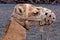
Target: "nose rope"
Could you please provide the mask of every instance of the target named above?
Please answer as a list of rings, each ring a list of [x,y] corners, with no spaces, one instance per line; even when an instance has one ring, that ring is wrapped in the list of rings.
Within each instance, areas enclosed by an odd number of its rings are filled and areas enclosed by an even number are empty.
[[[25,15],[26,13],[25,17],[28,18],[28,14],[29,8],[29,4],[26,4],[26,10]],[[30,26],[29,28],[28,24],[28,20],[25,20],[24,24],[25,23],[24,27],[27,28],[25,29],[29,31]]]

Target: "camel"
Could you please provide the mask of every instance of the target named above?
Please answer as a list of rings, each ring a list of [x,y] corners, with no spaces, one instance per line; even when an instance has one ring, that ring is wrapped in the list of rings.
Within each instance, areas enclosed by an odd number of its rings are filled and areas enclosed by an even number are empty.
[[[2,38],[2,40],[26,40],[26,33],[29,32],[30,27],[34,25],[38,25],[39,24],[41,28],[40,27],[40,32],[43,32],[43,26],[52,24],[55,20],[56,18],[54,12],[53,13],[50,9],[42,7],[37,7],[33,5],[29,4],[17,4],[14,8],[14,10],[12,14],[11,19],[10,18],[8,25],[7,23],[8,28],[6,30],[5,34]]]

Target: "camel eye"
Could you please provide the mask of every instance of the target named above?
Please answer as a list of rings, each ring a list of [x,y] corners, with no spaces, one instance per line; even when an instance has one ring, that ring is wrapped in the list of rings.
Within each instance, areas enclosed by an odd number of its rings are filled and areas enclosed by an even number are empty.
[[[46,16],[48,13],[45,13]]]
[[[36,16],[39,12],[34,13],[33,11],[34,16],[35,14]]]
[[[37,10],[40,10],[38,7]]]

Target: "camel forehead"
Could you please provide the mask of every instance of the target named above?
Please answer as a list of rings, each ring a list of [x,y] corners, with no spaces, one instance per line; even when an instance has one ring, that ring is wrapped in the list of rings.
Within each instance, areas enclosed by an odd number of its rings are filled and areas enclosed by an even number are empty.
[[[33,7],[33,5],[31,4],[18,4],[14,7],[16,8],[20,8],[21,7],[25,9],[27,5],[29,7]]]
[[[19,7],[20,9],[26,11],[27,9],[27,13],[29,11],[30,12],[34,12],[38,11],[34,5],[30,4],[19,4],[14,7],[18,10]]]

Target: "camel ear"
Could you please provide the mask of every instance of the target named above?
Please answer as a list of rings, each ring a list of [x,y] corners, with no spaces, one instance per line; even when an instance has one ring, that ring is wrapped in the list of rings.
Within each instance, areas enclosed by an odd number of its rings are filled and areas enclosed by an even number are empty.
[[[37,10],[40,10],[38,7]]]
[[[24,11],[20,8],[18,8],[19,12],[22,13]]]

